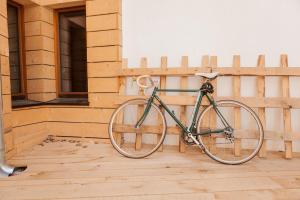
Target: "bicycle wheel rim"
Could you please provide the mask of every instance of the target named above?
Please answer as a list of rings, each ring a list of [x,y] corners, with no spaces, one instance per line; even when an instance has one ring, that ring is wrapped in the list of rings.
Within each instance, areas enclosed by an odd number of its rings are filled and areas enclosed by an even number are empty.
[[[138,106],[139,104],[143,104],[144,106],[147,104],[148,100],[142,99],[134,99],[126,102],[119,106],[114,112],[111,118],[109,125],[109,135],[111,142],[113,146],[118,152],[126,157],[131,158],[136,158],[134,159],[142,158],[146,157],[152,154],[160,147],[164,140],[166,133],[166,120],[163,114],[159,108],[158,106],[153,103],[151,105],[151,110],[156,112],[156,114],[160,120],[160,124],[162,132],[161,131],[160,138],[156,144],[151,146],[147,151],[143,150],[143,152],[132,152],[127,151],[116,141],[116,137],[114,135],[115,132],[114,127],[114,123],[118,114],[119,113],[127,106],[131,105],[135,105]],[[144,148],[150,145],[148,144],[141,144]],[[148,136],[151,134],[147,134],[143,133],[142,136]],[[153,135],[155,137],[156,135],[157,134]],[[144,122],[143,124],[141,126],[143,126]],[[140,128],[143,129],[142,127]]]
[[[219,109],[220,105],[222,105],[226,104],[239,106],[244,109],[244,113],[245,111],[252,119],[254,121],[257,128],[258,133],[257,135],[255,148],[243,150],[246,151],[244,152],[251,151],[247,156],[243,157],[239,156],[234,156],[237,158],[234,160],[230,160],[222,158],[210,149],[205,141],[204,142],[205,138],[204,136],[199,136],[199,140],[202,145],[203,145],[205,153],[210,157],[215,160],[224,164],[228,164],[235,165],[244,163],[252,159],[259,151],[262,145],[263,141],[264,134],[262,125],[258,117],[254,111],[243,103],[231,100],[225,100],[221,101],[217,101],[216,103]],[[201,123],[204,119],[204,117],[208,112],[212,110],[213,106],[214,105],[211,105],[204,109],[199,118],[197,126],[197,132],[200,132],[201,128]],[[214,146],[221,145],[214,142],[211,143],[216,143],[216,145]],[[235,149],[233,149],[233,152],[236,154]],[[234,142],[234,146],[236,144],[235,140]],[[247,139],[251,141],[251,138]],[[228,152],[232,152],[232,151],[228,150]],[[241,131],[238,132],[241,134]],[[245,145],[244,141],[241,145],[244,143]]]

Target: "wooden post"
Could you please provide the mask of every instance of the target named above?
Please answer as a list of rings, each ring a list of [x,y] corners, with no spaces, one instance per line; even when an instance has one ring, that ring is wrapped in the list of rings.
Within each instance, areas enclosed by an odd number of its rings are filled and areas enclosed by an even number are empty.
[[[136,134],[136,142],[135,144],[136,150],[140,150],[142,146],[142,134],[143,133],[139,132],[137,133]],[[147,66],[147,58],[142,58],[140,63],[140,67],[142,68],[146,68]],[[138,109],[137,118],[139,118],[142,114],[144,111],[144,106],[139,106]],[[139,91],[139,95],[144,95],[144,92],[141,88]]]
[[[182,105],[181,107],[180,105],[180,119],[182,122],[182,123],[186,125],[187,121],[186,114],[187,107],[186,105]],[[187,76],[181,76],[180,85],[180,89],[187,89],[188,87],[188,80]],[[187,56],[183,56],[181,62],[181,68],[183,69],[187,69],[188,67],[188,58]],[[186,146],[184,142],[179,138],[179,150],[181,152],[185,152],[186,150]],[[187,95],[187,93],[182,93],[179,95]],[[181,134],[178,136],[181,137]]]
[[[212,109],[209,114],[209,127],[212,128],[216,128],[217,124],[217,117],[215,111]],[[212,71],[217,71],[217,56],[211,56],[210,58],[209,67],[211,70]],[[215,147],[216,142],[216,138],[212,137],[210,137],[210,151],[212,152],[216,152],[217,150],[216,145]],[[212,95],[213,98],[217,97],[217,79],[215,79],[211,81],[211,82],[214,88],[214,93]]]
[[[207,56],[203,56],[202,59],[201,68],[207,68],[211,69],[210,66],[210,60],[209,56],[205,55]],[[203,118],[203,120],[201,122],[201,128],[205,129],[208,128],[209,128],[210,124],[209,125],[210,121],[210,118]],[[210,149],[211,147],[211,142],[209,137],[203,137],[202,140],[205,145]],[[210,115],[210,113],[207,114]]]
[[[257,76],[257,94],[258,98],[264,98],[265,96],[265,77],[263,76]],[[259,55],[257,63],[257,68],[259,72],[264,70],[265,66],[265,56],[263,55]],[[258,110],[258,115],[263,126],[263,127],[265,131],[265,126],[266,122],[265,117],[265,108],[263,107],[259,107]],[[268,140],[264,139],[263,144],[259,152],[259,157],[262,158],[266,157],[267,151],[267,141]]]
[[[290,159],[292,158],[292,141],[290,135],[291,137],[291,115],[290,108],[283,108],[283,112],[284,128],[284,132],[285,154],[285,158]],[[282,76],[282,97],[285,98],[289,98],[289,76]],[[287,55],[281,55],[280,60],[280,67],[284,69],[288,68],[288,59]]]
[[[240,97],[240,76],[234,76],[233,79],[233,89],[235,99]],[[235,106],[234,111],[234,124],[236,129],[240,129],[241,123],[241,112],[240,108],[236,108]],[[234,155],[237,156],[241,156],[241,147],[242,149],[241,143],[241,139],[237,138],[235,138],[234,145]],[[235,55],[233,58],[233,68],[237,70],[241,69],[240,68],[240,57],[239,55]]]
[[[202,57],[201,67],[204,68],[208,68],[212,69],[210,67],[209,56],[206,55]],[[208,113],[209,118],[203,118],[203,121],[201,123],[201,128],[205,128],[203,129],[209,128],[210,124],[210,113]],[[203,137],[202,140],[205,145],[210,149],[208,150],[212,150],[211,142],[214,142],[212,138],[212,140],[208,137]]]
[[[119,80],[120,80],[119,85],[119,95],[125,95],[126,83],[126,77],[120,77]],[[124,117],[124,113],[123,112],[119,112],[121,113],[117,116],[116,122],[119,124],[123,124]],[[122,133],[115,133],[116,141],[118,145],[121,145],[122,141]],[[127,59],[123,59],[122,62],[122,69],[126,69],[128,66],[128,61]]]
[[[168,60],[167,59],[169,58],[165,57],[161,57],[161,65],[160,67],[162,70],[167,69],[167,64]],[[166,87],[166,76],[160,76],[160,87],[161,89],[165,89]],[[161,135],[159,133],[157,136],[157,142],[161,139]],[[158,151],[162,152],[160,151],[163,151],[163,143],[158,150]],[[161,95],[165,95],[165,92],[161,92],[160,96]],[[162,126],[162,124],[158,124],[161,126]],[[161,111],[164,113],[164,110]],[[158,117],[160,117],[159,115]]]

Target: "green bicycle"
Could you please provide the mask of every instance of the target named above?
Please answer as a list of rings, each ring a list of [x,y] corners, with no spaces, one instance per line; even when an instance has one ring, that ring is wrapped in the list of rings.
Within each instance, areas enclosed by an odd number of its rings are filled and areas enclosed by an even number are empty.
[[[148,99],[133,99],[126,102],[119,106],[113,113],[108,127],[110,140],[114,148],[121,154],[130,158],[143,158],[157,151],[164,141],[167,131],[167,123],[163,111],[166,111],[177,124],[176,130],[180,130],[182,140],[188,145],[196,145],[210,157],[215,160],[224,164],[229,164],[233,165],[245,163],[254,157],[259,151],[262,145],[264,136],[263,126],[255,112],[248,106],[240,102],[232,100],[225,100],[215,101],[210,94],[214,93],[214,88],[210,81],[214,79],[219,75],[218,71],[213,73],[200,73],[194,74],[205,79],[200,89],[159,89],[149,75],[144,75],[137,78],[137,83],[139,87],[145,89],[154,87],[152,94]],[[188,126],[187,126],[177,118],[175,114],[158,96],[158,92],[191,92],[198,93],[191,117]],[[201,103],[204,96],[208,101],[208,105],[202,106]]]

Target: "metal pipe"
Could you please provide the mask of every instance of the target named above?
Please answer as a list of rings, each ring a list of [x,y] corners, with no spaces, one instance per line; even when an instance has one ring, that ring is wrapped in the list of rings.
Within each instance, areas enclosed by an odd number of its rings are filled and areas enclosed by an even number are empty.
[[[1,110],[0,117],[1,117],[0,122],[0,175],[8,176],[12,175],[15,171],[16,170],[15,167],[11,166],[6,164],[5,159],[5,155],[4,138],[4,134],[3,117],[3,110],[2,85],[2,77],[0,74],[0,87],[1,91],[0,98],[0,106],[1,104],[0,112]],[[1,69],[0,71],[1,73]]]
[[[0,176],[8,176],[12,175],[15,171],[15,167],[7,165],[5,161],[5,156],[4,139],[4,134],[2,122],[2,116],[1,114],[0,131]],[[2,95],[0,95],[1,96],[0,98],[2,99]]]

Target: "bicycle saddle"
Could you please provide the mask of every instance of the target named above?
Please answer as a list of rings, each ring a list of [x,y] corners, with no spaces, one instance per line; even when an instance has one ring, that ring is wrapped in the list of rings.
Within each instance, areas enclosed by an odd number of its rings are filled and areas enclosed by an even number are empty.
[[[219,74],[219,72],[214,72],[210,73],[195,73],[196,76],[200,76],[208,79],[215,79]]]

